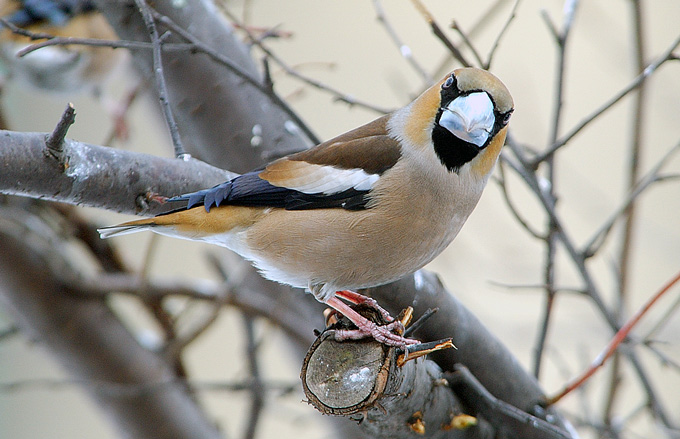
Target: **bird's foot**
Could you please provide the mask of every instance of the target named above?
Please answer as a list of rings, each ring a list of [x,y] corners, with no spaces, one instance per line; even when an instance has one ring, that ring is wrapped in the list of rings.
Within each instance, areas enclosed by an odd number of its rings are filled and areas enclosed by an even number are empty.
[[[397,320],[386,325],[378,325],[368,320],[365,321],[369,324],[358,329],[335,329],[335,337],[336,341],[351,340],[361,339],[370,337],[383,344],[403,348],[407,346],[421,343],[417,340],[403,337],[400,333],[403,333],[404,327],[402,323]]]
[[[335,293],[336,296],[344,299],[356,305],[363,304],[378,311],[387,322],[393,322],[395,319],[390,315],[388,311],[381,307],[376,300],[370,297],[348,290],[343,290]]]
[[[339,341],[351,339],[354,340],[371,337],[377,341],[384,344],[403,348],[408,345],[419,344],[418,340],[406,338],[402,335],[404,331],[404,324],[400,321],[396,320],[380,307],[376,308],[371,302],[377,304],[374,300],[356,293],[352,293],[370,300],[366,300],[359,302],[376,309],[388,323],[383,325],[378,324],[361,315],[337,297],[333,297],[327,301],[327,304],[351,321],[358,329],[335,329],[335,339]],[[344,291],[340,293],[348,293]]]

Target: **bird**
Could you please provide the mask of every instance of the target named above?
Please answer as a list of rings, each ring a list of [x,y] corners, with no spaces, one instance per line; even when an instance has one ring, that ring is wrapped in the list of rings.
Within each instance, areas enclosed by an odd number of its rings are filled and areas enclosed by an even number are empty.
[[[96,93],[111,71],[122,59],[119,54],[99,48],[86,45],[61,45],[45,47],[17,58],[17,53],[34,43],[29,38],[7,29],[0,29],[0,63],[9,76],[18,80],[21,84],[37,90],[63,94],[86,91]],[[118,38],[103,16],[97,12],[92,1],[88,0],[0,0],[0,16],[10,24],[35,33],[60,37],[92,38],[103,40],[114,40]]]
[[[506,86],[489,71],[471,67],[456,69],[404,107],[311,148],[276,160],[265,166],[208,189],[173,197],[167,201],[182,202],[182,207],[165,214],[99,229],[102,239],[147,230],[163,235],[215,244],[229,248],[253,263],[266,278],[310,291],[314,297],[348,318],[358,328],[336,334],[336,340],[370,337],[386,345],[404,347],[419,342],[402,336],[403,326],[373,300],[356,290],[390,283],[416,271],[431,261],[451,243],[475,207],[500,155],[514,108],[513,100]],[[380,326],[361,315],[342,299],[355,304],[364,303],[379,310],[389,323]]]

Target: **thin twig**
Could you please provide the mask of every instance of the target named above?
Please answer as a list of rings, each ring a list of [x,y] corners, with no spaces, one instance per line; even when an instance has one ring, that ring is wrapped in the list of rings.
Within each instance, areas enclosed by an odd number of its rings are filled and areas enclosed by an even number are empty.
[[[527,220],[524,219],[517,208],[514,204],[510,196],[507,185],[507,181],[505,173],[505,161],[501,160],[498,167],[500,176],[501,177],[496,180],[501,190],[506,205],[516,220],[529,234],[538,239],[545,239],[545,236],[541,234],[530,225]]]
[[[514,5],[509,16],[501,30],[498,34],[490,50],[485,63],[482,63],[482,67],[486,70],[490,69],[492,61],[497,49],[499,46],[502,38],[505,34],[509,27],[512,21],[515,19],[517,10],[521,0],[516,0]]]
[[[479,66],[483,66],[483,62],[480,55],[465,32],[461,28],[456,20],[453,20],[451,27],[454,30],[459,34],[463,41],[468,47],[471,51],[477,62]]]
[[[289,39],[294,36],[294,32],[276,29],[281,26],[279,25],[271,27],[263,27],[247,25],[235,22],[231,23],[235,28],[242,30],[246,30],[251,33],[259,33],[260,35],[257,39],[261,41],[267,38],[276,38]]]
[[[69,128],[75,121],[76,112],[72,103],[68,103],[60,119],[52,133],[48,135],[45,141],[46,148],[45,153],[46,155],[55,159],[63,169],[66,167],[66,157],[64,157],[64,140]]]
[[[627,187],[630,192],[637,186],[641,165],[642,145],[642,136],[644,128],[645,112],[646,83],[642,82],[634,94],[634,111],[631,117],[631,123],[632,127]],[[633,199],[624,212],[624,229],[619,257],[619,272],[621,277],[619,281],[622,308],[624,307],[628,290],[628,276],[633,243],[633,229],[635,222],[635,202]],[[636,75],[644,70],[646,56],[641,1],[633,0],[633,24],[634,22]]]
[[[255,87],[259,91],[266,95],[273,103],[284,111],[300,128],[313,143],[320,143],[319,139],[289,106],[275,94],[270,93],[256,80],[244,72],[230,60],[209,47],[178,26],[166,16],[160,14],[152,9],[152,13],[155,18],[173,30],[190,43],[163,43],[161,47],[162,51],[190,51],[204,53],[215,61],[224,66],[239,77]],[[153,50],[155,46],[154,43],[122,40],[108,40],[68,37],[58,37],[45,33],[37,33],[18,28],[10,23],[0,19],[0,23],[19,34],[27,36],[32,39],[49,39],[27,47],[18,52],[17,56],[22,56],[44,47],[56,45],[73,45],[77,44],[102,47]],[[357,101],[356,105],[363,105]]]
[[[183,29],[167,16],[163,15],[152,9],[151,12],[156,20],[162,23],[180,36],[194,45],[194,49],[207,55],[237,76],[256,88],[266,96],[278,107],[291,118],[291,119],[301,130],[308,138],[312,142],[316,144],[320,143],[320,140],[296,113],[275,93],[245,72],[230,60],[195,37],[189,32]]]
[[[254,320],[253,316],[244,313],[243,315],[246,340],[246,357],[251,379],[251,402],[249,415],[245,426],[244,439],[251,439],[255,438],[259,419],[260,419],[265,399],[264,384],[261,377],[257,354],[259,344],[255,341]]]
[[[144,298],[160,298],[176,296],[207,301],[220,301],[230,293],[224,286],[214,282],[203,281],[185,282],[177,280],[157,280],[145,279],[138,275],[121,273],[111,274],[100,273],[95,277],[84,277],[76,279],[59,279],[79,294],[106,297],[112,292],[135,295]]]
[[[444,45],[457,60],[465,67],[470,67],[471,65],[466,59],[459,49],[451,42],[434,19],[434,18],[420,0],[411,0],[418,11],[420,13],[430,26],[434,34]]]
[[[153,43],[124,40],[109,40],[90,38],[64,37],[58,37],[54,36],[47,40],[38,43],[32,44],[16,52],[16,57],[24,57],[30,53],[49,46],[80,45],[96,47],[106,47],[114,49],[153,49]],[[162,49],[165,51],[185,51],[190,50],[194,47],[190,44],[184,44],[178,43],[176,44],[164,44]]]
[[[30,53],[45,47],[59,45],[83,45],[97,47],[106,47],[114,49],[120,48],[131,49],[153,49],[153,43],[146,42],[123,40],[108,40],[92,38],[84,38],[65,36],[57,36],[49,33],[41,32],[36,32],[26,29],[20,28],[4,19],[0,17],[0,24],[8,29],[13,33],[24,36],[32,40],[47,40],[38,43],[32,44],[16,52],[16,57],[23,57]],[[163,50],[187,50],[193,47],[188,44],[165,44]]]
[[[125,383],[109,381],[97,381],[70,379],[35,378],[8,382],[0,382],[0,394],[10,394],[37,389],[59,390],[74,387],[86,388],[103,392],[108,394],[124,396],[134,396],[154,392],[162,392],[168,387],[179,383],[187,385],[192,389],[204,392],[237,392],[250,391],[253,385],[252,380],[234,381],[210,381],[175,379],[161,381],[138,383]],[[261,382],[263,392],[278,392],[282,395],[293,394],[299,387],[299,383],[273,380]]]
[[[554,204],[548,199],[538,180],[538,178],[534,173],[518,164],[509,160],[505,162],[510,165],[513,170],[518,173],[538,198],[546,212],[552,219],[555,225],[557,236],[564,247],[579,273],[584,283],[584,291],[593,301],[603,315],[610,326],[618,331],[618,325],[614,317],[605,304],[592,276],[585,263],[586,259],[582,253],[578,251],[573,243],[574,242],[564,228],[560,219],[557,215]]]
[[[420,75],[424,82],[430,85],[434,83],[434,79],[427,71],[427,70],[416,61],[409,46],[403,43],[401,39],[389,20],[388,20],[381,2],[380,0],[373,0],[373,5],[376,13],[376,17],[383,26],[388,35],[395,44],[404,58],[419,75]]]
[[[669,281],[641,307],[631,319],[623,325],[603,351],[597,356],[591,365],[584,373],[567,384],[563,390],[546,400],[546,405],[551,405],[557,402],[572,391],[580,386],[597,371],[616,350],[619,346],[627,337],[630,332],[651,307],[680,281],[680,271]]]
[[[244,31],[248,37],[262,52],[266,54],[269,59],[281,67],[288,75],[297,79],[313,87],[333,95],[337,101],[346,103],[351,106],[355,106],[368,109],[380,114],[392,113],[393,109],[378,106],[365,101],[359,100],[352,96],[342,92],[322,82],[302,74],[297,70],[289,65],[279,57],[262,42],[257,39],[244,28]],[[237,20],[231,15],[229,15],[232,20]],[[319,143],[319,140],[315,138],[315,143]]]
[[[616,313],[620,319],[625,314],[629,292],[629,283],[633,244],[633,238],[637,197],[631,197],[629,203],[623,213],[623,234],[618,256],[618,289]],[[631,123],[632,128],[630,149],[627,173],[627,191],[633,190],[637,184],[640,172],[642,149],[642,135],[645,117],[644,105],[646,93],[646,82],[642,82],[633,95],[634,107]],[[616,351],[611,362],[609,383],[605,400],[603,418],[606,425],[613,425],[613,412],[622,380],[621,371],[621,355]],[[641,6],[640,0],[632,0],[631,4],[633,8],[632,18],[634,31],[634,52],[636,69],[635,74],[641,73],[645,69],[646,56],[644,44],[644,34]]]
[[[602,114],[610,109],[623,98],[638,87],[661,66],[668,61],[679,59],[672,53],[680,44],[680,36],[678,36],[666,51],[657,60],[650,64],[635,78],[623,89],[613,97],[598,108],[585,118],[571,130],[553,143],[551,147],[532,159],[532,163],[534,167],[565,145],[582,130]]]
[[[547,230],[545,242],[545,263],[543,275],[543,279],[546,286],[545,293],[545,302],[538,337],[534,351],[534,366],[533,370],[535,377],[539,377],[543,354],[552,315],[553,307],[556,293],[554,289],[555,284],[557,232],[556,224],[554,220],[555,215],[551,215],[548,220]],[[553,111],[553,120],[551,132],[551,144],[557,137],[561,123],[566,70],[566,56],[567,44],[579,0],[568,0],[565,4],[565,13],[562,31],[555,35],[558,52],[558,61],[556,85],[555,104]],[[557,200],[556,191],[556,168],[554,162],[554,156],[548,156],[545,161],[547,174],[548,189],[544,192],[550,208],[553,212]],[[550,23],[546,14],[544,18]],[[551,29],[555,32],[554,25]]]
[[[19,334],[19,328],[16,326],[11,326],[0,330],[0,342],[10,338],[15,335]]]
[[[487,282],[491,285],[503,288],[510,290],[543,290],[547,287],[543,284],[512,284],[491,280]],[[554,287],[555,291],[560,293],[564,293],[580,295],[587,295],[583,290],[578,288],[572,287]]]
[[[175,157],[182,159],[187,159],[188,157],[184,149],[176,122],[170,106],[168,90],[163,70],[161,50],[161,43],[155,21],[150,9],[145,0],[134,0],[142,16],[150,36],[153,47],[152,51],[153,55],[153,67],[161,108],[168,126],[173,144]]]
[[[586,243],[583,248],[582,252],[586,257],[590,257],[598,252],[601,246],[605,243],[608,236],[613,227],[626,211],[629,205],[635,201],[645,190],[653,184],[663,181],[659,174],[664,165],[667,164],[674,154],[680,151],[680,143],[678,143],[670,149],[643,178],[639,180],[629,193],[624,201],[600,227]]]
[[[652,340],[645,340],[643,343],[646,348],[650,349],[653,353],[659,357],[662,366],[666,366],[671,367],[676,370],[676,372],[680,373],[680,362],[670,357],[660,350],[655,346],[656,342]],[[671,309],[671,313],[677,312],[677,305],[680,301],[680,295],[675,303],[677,304]]]

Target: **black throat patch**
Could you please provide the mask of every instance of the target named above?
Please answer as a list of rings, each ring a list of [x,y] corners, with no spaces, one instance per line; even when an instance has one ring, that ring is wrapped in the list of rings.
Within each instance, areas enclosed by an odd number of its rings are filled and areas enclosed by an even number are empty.
[[[438,115],[432,134],[432,139],[435,152],[443,165],[451,172],[457,172],[464,165],[476,157],[480,150],[477,146],[461,139],[454,135],[449,131],[438,124],[440,114]]]

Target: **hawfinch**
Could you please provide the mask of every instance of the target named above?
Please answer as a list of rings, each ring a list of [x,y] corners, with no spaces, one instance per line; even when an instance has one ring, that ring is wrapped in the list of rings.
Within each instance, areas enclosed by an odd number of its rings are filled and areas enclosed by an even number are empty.
[[[252,262],[269,279],[296,287],[308,288],[316,298],[348,317],[359,329],[337,336],[341,338],[373,337],[384,344],[403,346],[417,342],[400,336],[400,323],[388,317],[389,324],[380,326],[361,316],[339,298],[355,303],[369,303],[387,315],[373,300],[350,291],[388,283],[420,269],[443,251],[456,236],[478,201],[501,151],[513,109],[512,97],[502,82],[487,71],[474,68],[463,68],[454,71],[403,108],[305,151],[290,155],[212,188],[169,199],[184,202],[185,207],[167,214],[99,229],[102,238],[146,230],[169,236],[212,243],[229,248]]]

